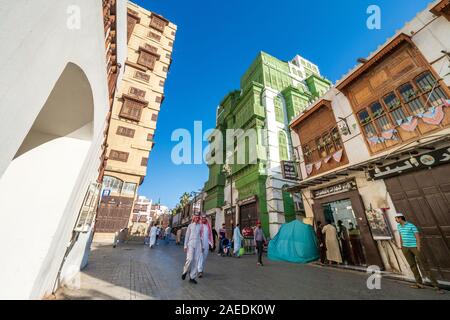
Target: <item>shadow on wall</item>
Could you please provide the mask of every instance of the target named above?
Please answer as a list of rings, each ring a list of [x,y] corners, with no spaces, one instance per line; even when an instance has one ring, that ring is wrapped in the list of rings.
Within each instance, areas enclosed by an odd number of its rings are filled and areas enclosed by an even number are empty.
[[[0,216],[0,225],[8,226],[7,233],[3,234],[4,239],[15,245],[6,247],[5,258],[8,264],[3,266],[0,276],[0,286],[10,288],[7,298],[37,298],[35,291],[46,293],[50,290],[57,273],[79,211],[73,207],[79,197],[78,193],[84,193],[83,186],[78,182],[84,162],[90,150],[93,133],[94,105],[91,87],[86,75],[76,64],[68,63],[60,76],[12,161],[0,180],[0,212],[18,213]]]
[[[89,141],[92,139],[93,103],[91,88],[89,83],[81,69],[73,63],[69,63],[58,80],[44,106],[37,117],[33,125],[16,154],[14,159],[36,147],[54,139],[65,137]],[[78,79],[83,76],[86,79]]]

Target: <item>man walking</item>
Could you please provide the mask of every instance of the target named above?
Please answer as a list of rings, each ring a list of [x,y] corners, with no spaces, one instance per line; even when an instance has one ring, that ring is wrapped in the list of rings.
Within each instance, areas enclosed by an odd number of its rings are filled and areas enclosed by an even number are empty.
[[[182,279],[185,280],[187,274],[190,270],[190,283],[198,284],[196,280],[198,269],[198,264],[200,257],[202,253],[202,243],[200,234],[201,228],[199,213],[195,213],[193,217],[192,223],[188,226],[185,238],[184,250],[187,254],[182,276]]]
[[[200,279],[203,275],[204,268],[208,255],[210,246],[214,245],[213,244],[213,238],[210,224],[209,223],[206,214],[202,214],[201,221],[201,228],[200,233],[202,244],[202,253],[200,256],[198,266],[198,275]]]
[[[158,241],[160,237],[161,229],[159,226],[156,228],[156,234],[155,245],[158,245]]]
[[[165,244],[168,245],[170,241],[171,234],[171,230],[170,226],[167,226],[166,230],[165,228]]]
[[[183,228],[179,227],[176,232],[176,245],[180,245],[181,243],[182,229]]]
[[[406,221],[406,219],[402,213],[397,213],[394,218],[398,224],[398,230],[400,235],[401,247],[403,253],[415,277],[416,284],[411,287],[418,289],[423,288],[423,280],[419,272],[419,270],[429,278],[433,286],[440,294],[444,292],[440,289],[436,280],[430,271],[427,259],[422,250],[421,241],[419,231],[415,225]]]
[[[149,234],[149,247],[153,249],[156,243],[157,235],[157,228],[153,223],[152,225]]]
[[[233,254],[234,256],[239,258],[240,257],[239,253],[241,246],[241,242],[243,238],[242,234],[241,234],[239,222],[234,229],[233,234]]]
[[[254,241],[255,241],[258,254],[258,261],[257,265],[259,266],[263,266],[262,260],[263,248],[265,241],[266,243],[266,238],[262,229],[260,220],[257,222],[257,226],[254,232]]]
[[[226,237],[226,227],[225,223],[222,223],[222,227],[223,228],[219,229],[219,248],[218,255],[222,255],[224,253],[223,246],[223,242]]]

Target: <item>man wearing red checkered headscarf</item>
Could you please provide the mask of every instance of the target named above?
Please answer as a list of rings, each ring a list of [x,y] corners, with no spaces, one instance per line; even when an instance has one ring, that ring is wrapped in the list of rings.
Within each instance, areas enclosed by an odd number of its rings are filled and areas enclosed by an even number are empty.
[[[213,244],[213,237],[211,227],[207,218],[206,214],[202,214],[201,219],[201,226],[200,235],[202,243],[202,253],[199,258],[198,267],[199,277],[201,278],[203,276],[204,268],[209,251],[210,245],[212,248]]]

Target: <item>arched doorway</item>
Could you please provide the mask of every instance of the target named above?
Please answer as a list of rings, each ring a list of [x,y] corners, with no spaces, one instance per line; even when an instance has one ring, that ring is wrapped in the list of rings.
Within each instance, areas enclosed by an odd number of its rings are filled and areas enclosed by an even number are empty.
[[[90,150],[93,133],[94,107],[92,91],[87,77],[77,65],[69,63],[62,72],[10,164],[0,179],[0,224],[5,228],[1,239],[7,239],[8,243],[3,243],[3,257],[7,263],[3,264],[0,282],[11,290],[9,297],[29,297],[36,282],[49,281],[42,278],[52,277],[52,271],[45,269],[44,262],[52,265],[61,261],[62,256],[55,256],[57,244],[71,234],[66,224],[75,224],[78,212],[69,209],[78,198],[82,199],[85,191],[79,196],[83,165]],[[30,110],[23,110],[24,114],[33,110],[30,105]],[[18,136],[24,134],[17,131]]]

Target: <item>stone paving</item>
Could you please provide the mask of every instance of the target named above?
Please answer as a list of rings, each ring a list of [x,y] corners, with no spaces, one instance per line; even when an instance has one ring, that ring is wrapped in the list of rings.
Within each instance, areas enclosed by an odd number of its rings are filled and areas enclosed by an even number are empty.
[[[153,250],[141,244],[126,244],[113,248],[109,246],[93,246],[88,266],[81,272],[72,285],[59,291],[57,295],[57,299],[122,299],[126,300],[147,299],[199,299],[224,300],[251,299],[264,300],[279,299],[283,300],[306,299],[441,299],[450,300],[450,291],[440,295],[431,289],[418,290],[410,288],[408,283],[382,278],[380,290],[369,290],[366,284],[367,276],[363,273],[313,265],[301,265],[271,261],[266,258],[264,267],[256,267],[256,256],[245,256],[241,258],[221,257],[214,253],[209,255],[206,267],[205,277],[199,279],[197,285],[181,280],[181,272],[185,257],[182,247],[172,244],[166,245],[162,243]]]

